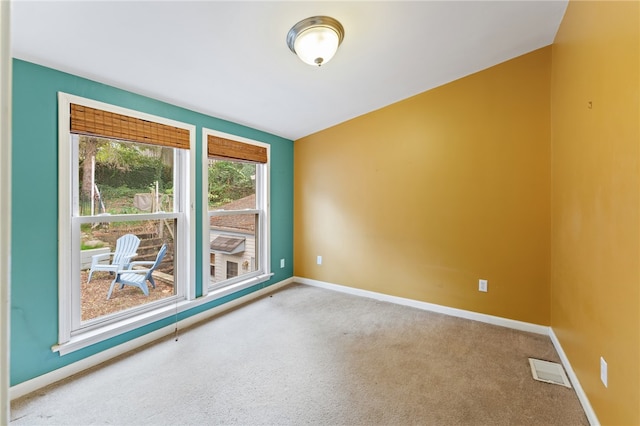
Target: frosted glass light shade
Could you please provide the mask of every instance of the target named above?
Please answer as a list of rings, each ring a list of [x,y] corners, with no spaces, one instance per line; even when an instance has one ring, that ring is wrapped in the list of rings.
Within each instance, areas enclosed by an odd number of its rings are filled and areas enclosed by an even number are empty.
[[[301,60],[306,63],[313,66],[320,66],[325,64],[331,60],[335,54],[344,36],[344,30],[341,24],[336,20],[332,18],[324,16],[316,16],[298,22],[289,32],[287,36],[287,43],[292,52],[296,53]]]
[[[294,47],[296,53],[302,61],[310,65],[320,66],[329,62],[336,52],[339,44],[339,39],[338,35],[333,29],[326,27],[312,27],[299,34],[295,40]]]

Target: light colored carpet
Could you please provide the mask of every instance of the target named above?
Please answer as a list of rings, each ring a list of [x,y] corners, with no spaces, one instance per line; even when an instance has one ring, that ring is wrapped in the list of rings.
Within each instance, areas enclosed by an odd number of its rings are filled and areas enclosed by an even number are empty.
[[[198,424],[287,425],[580,425],[589,424],[573,389],[535,381],[531,376],[528,357],[560,362],[547,336],[527,333],[303,285],[293,285],[180,333],[178,341],[168,338],[12,402],[11,425],[194,425]]]

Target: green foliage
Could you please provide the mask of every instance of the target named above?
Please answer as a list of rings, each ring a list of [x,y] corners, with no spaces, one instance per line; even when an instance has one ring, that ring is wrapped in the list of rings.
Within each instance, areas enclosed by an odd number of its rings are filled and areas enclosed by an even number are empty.
[[[136,214],[145,213],[134,206],[134,196],[139,193],[151,193],[155,191],[157,182],[160,198],[159,210],[165,209],[172,203],[173,180],[174,149],[153,145],[85,136],[80,136],[78,145],[79,163],[79,206],[81,215],[90,215],[93,207],[94,214],[108,213],[113,214]],[[99,192],[93,194],[95,198],[92,201],[92,173]]]
[[[122,206],[122,207],[115,209],[109,213],[114,214],[138,214],[143,213],[143,212],[136,208],[132,206]]]
[[[95,143],[95,151],[90,150],[91,142],[86,139],[80,139],[80,182],[84,181],[84,161],[91,161],[84,153],[95,152],[95,180],[99,187],[106,185],[114,188],[123,187],[139,189],[145,189],[158,181],[161,192],[173,187],[173,178],[172,161],[173,155],[171,149],[142,144],[102,139],[97,139]],[[168,154],[163,150],[169,150]]]
[[[104,199],[131,198],[132,198],[141,190],[134,188],[130,188],[125,185],[118,187],[114,187],[107,185],[99,185],[100,190],[102,195]]]
[[[216,160],[210,163],[208,171],[209,195],[209,205],[212,207],[220,206],[235,200],[240,199],[255,193],[255,180],[256,168],[255,164]]]
[[[151,159],[146,162],[156,164],[142,165],[126,170],[107,164],[96,165],[96,183],[113,187],[125,187],[139,189],[146,189],[157,181],[159,182],[160,191],[166,188],[171,188],[173,184],[171,170],[166,171],[166,166],[163,165],[161,161]]]
[[[89,245],[84,242],[81,242],[81,250],[87,250],[100,248],[104,247],[104,243],[100,243],[93,245]]]
[[[134,214],[143,213],[132,205],[132,201],[134,198],[136,193],[143,192],[149,192],[148,187],[142,191],[136,188],[129,188],[125,186],[114,188],[107,185],[99,186],[103,200],[105,200],[108,213],[113,214]]]

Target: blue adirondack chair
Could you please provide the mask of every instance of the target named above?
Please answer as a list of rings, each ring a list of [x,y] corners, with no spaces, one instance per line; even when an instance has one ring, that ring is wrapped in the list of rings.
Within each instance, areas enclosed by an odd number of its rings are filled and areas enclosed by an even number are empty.
[[[130,262],[129,269],[119,270],[117,273],[116,277],[111,284],[107,297],[109,299],[116,283],[119,283],[121,289],[126,285],[128,285],[140,288],[147,297],[149,295],[149,291],[147,281],[151,283],[152,287],[155,288],[155,282],[152,275],[153,271],[160,265],[167,250],[166,244],[163,244],[158,253],[155,261],[140,261]],[[133,269],[140,265],[151,265],[151,267],[147,269]]]
[[[117,239],[115,252],[100,254],[92,256],[92,260],[91,267],[88,278],[88,282],[91,282],[92,274],[97,271],[106,271],[112,274],[122,269],[127,269],[131,259],[137,255],[136,252],[140,243],[140,239],[136,235],[130,234],[126,234]],[[103,262],[108,261],[112,255],[111,263],[100,263]]]

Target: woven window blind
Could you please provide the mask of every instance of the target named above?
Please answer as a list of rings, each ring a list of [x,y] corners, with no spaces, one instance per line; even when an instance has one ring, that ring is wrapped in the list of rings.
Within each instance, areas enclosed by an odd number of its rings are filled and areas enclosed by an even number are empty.
[[[207,139],[208,147],[208,156],[212,158],[225,159],[230,159],[255,163],[267,163],[267,148],[258,146],[232,140],[211,135],[208,135]]]
[[[131,141],[176,148],[189,149],[190,145],[190,137],[189,130],[115,113],[76,104],[71,104],[71,133]]]

